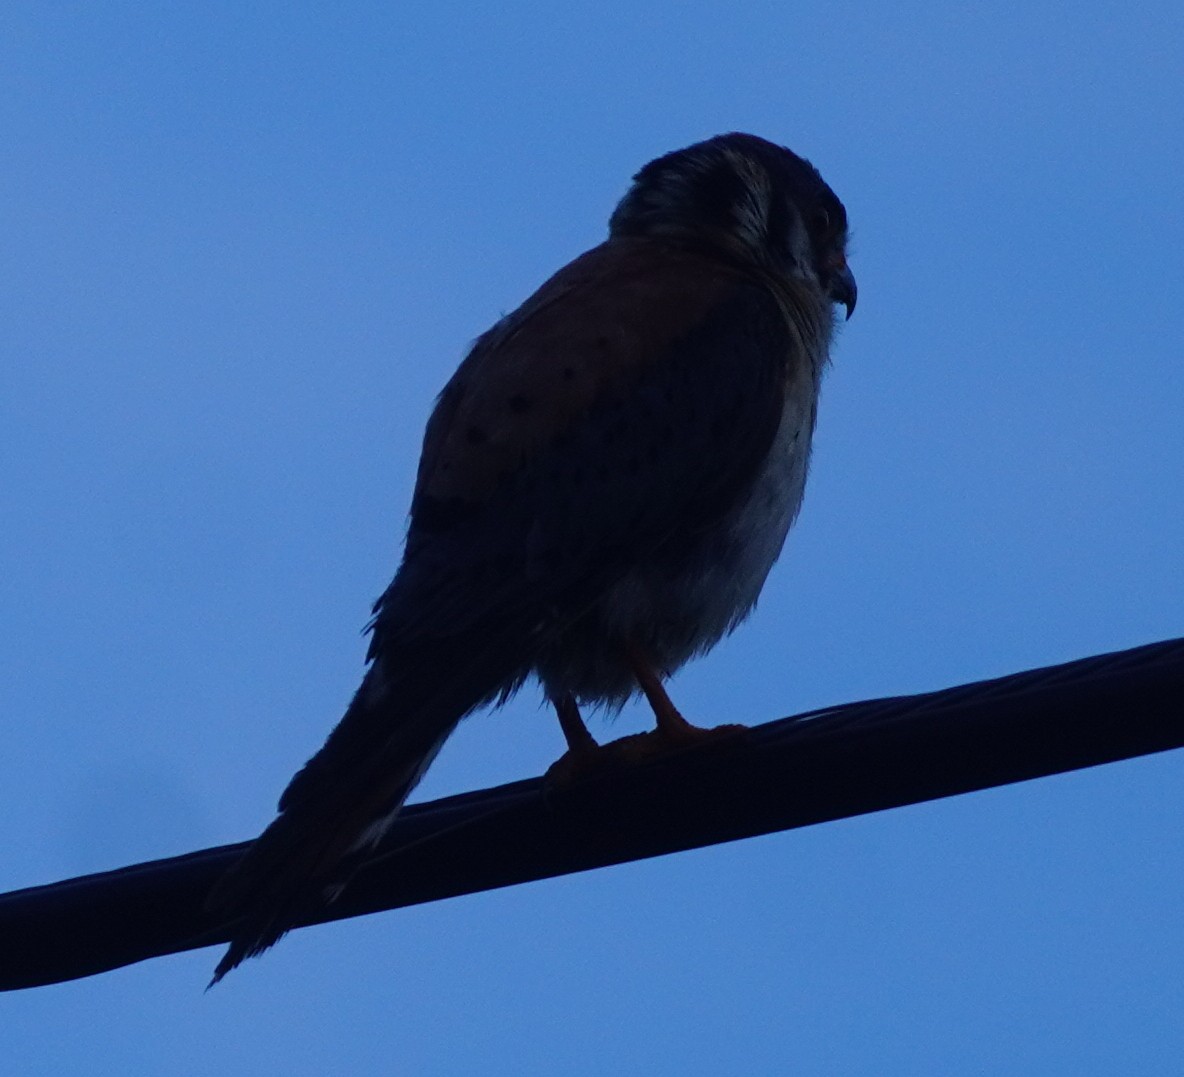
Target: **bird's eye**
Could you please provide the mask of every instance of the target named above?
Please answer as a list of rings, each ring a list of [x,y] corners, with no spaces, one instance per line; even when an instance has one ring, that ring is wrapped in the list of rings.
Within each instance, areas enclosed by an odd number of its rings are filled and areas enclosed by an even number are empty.
[[[820,208],[815,211],[812,218],[813,229],[817,234],[826,235],[830,233],[832,222],[829,212],[825,209]]]

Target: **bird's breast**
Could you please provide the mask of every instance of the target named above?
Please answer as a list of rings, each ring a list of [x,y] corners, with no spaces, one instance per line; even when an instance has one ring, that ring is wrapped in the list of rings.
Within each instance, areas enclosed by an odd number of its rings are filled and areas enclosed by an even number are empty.
[[[760,468],[727,514],[664,556],[637,567],[614,586],[601,603],[599,613],[607,637],[641,640],[661,668],[671,673],[695,655],[707,651],[751,612],[801,505],[807,473],[816,409],[816,385],[788,395],[776,435]],[[585,684],[583,695],[596,696]]]
[[[767,577],[780,552],[802,502],[808,467],[815,412],[815,398],[813,394],[793,396],[787,401],[777,433],[764,462],[747,491],[688,561],[686,587],[697,608],[690,613],[700,627],[695,650],[706,649],[745,618],[754,606]]]

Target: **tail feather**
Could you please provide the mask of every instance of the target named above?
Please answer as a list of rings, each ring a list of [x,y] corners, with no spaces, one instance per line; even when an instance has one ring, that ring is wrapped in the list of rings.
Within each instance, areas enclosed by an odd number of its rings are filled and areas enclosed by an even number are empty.
[[[513,689],[522,679],[520,647],[506,646],[504,634],[494,646],[449,647],[444,663],[437,643],[430,657],[421,646],[375,660],[341,721],[323,746],[295,776],[281,798],[279,815],[216,885],[207,898],[206,908],[234,925],[231,943],[216,968],[210,987],[247,958],[261,954],[290,929],[336,898],[393,820],[406,799],[460,720],[483,702]]]

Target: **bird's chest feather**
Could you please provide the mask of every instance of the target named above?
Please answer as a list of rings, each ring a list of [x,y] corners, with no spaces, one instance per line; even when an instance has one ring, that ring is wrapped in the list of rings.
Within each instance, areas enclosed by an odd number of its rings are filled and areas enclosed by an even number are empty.
[[[614,587],[602,606],[605,622],[616,635],[645,640],[665,669],[672,670],[694,655],[707,649],[742,621],[753,608],[802,502],[816,412],[818,378],[810,376],[788,393],[776,435],[764,460],[729,512],[694,536],[671,544],[668,550],[632,571]]]
[[[801,506],[807,473],[815,416],[815,397],[787,402],[776,437],[761,469],[747,496],[738,505],[722,529],[730,540],[719,565],[710,566],[704,575],[708,586],[724,596],[723,602],[734,601],[734,610],[729,619],[744,616],[754,603],[773,564],[779,555],[790,527]],[[730,587],[714,578],[721,575],[732,580]]]

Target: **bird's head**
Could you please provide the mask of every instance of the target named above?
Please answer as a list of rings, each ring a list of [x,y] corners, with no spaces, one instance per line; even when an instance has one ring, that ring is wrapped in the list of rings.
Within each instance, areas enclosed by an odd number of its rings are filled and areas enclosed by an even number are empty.
[[[857,287],[846,261],[847,223],[845,207],[809,162],[783,147],[749,134],[731,133],[662,156],[644,165],[610,219],[611,237],[657,237],[711,249],[728,257],[753,262],[765,270],[815,284],[831,301],[845,305],[848,318],[856,307]]]

